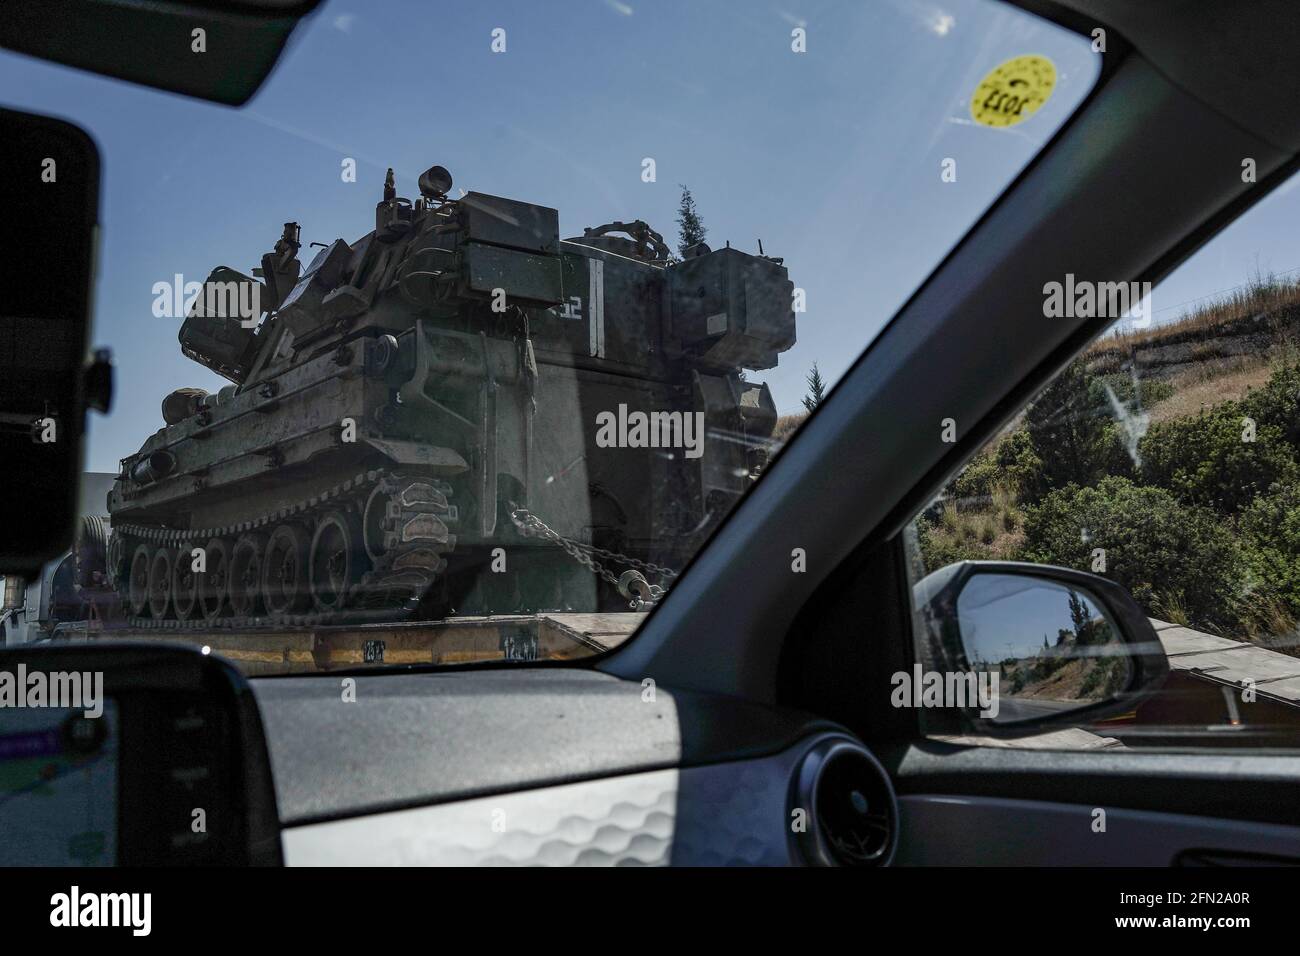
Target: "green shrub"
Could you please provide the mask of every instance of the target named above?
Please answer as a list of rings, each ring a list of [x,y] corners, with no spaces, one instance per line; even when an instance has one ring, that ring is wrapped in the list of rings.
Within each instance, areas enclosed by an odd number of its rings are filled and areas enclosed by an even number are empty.
[[[1084,486],[1110,475],[1133,475],[1133,461],[1122,424],[1114,420],[1114,409],[1105,388],[1108,384],[1118,400],[1128,408],[1133,402],[1133,380],[1126,372],[1097,377],[1088,374],[1082,361],[1075,360],[1037,398],[1026,411],[1024,427],[1018,428],[980,451],[945,488],[948,495],[964,502],[989,498],[999,484],[1011,488],[1022,504],[1037,501],[1050,491],[1073,482]],[[1151,404],[1174,393],[1169,383],[1152,380],[1139,383],[1143,404]]]
[[[1107,384],[1124,409],[1135,412],[1133,379],[1126,372],[1096,377],[1089,375],[1081,361],[1076,360],[1032,403],[1026,413],[1026,430],[1008,450],[1008,458],[1014,456],[1019,462],[1018,476],[1022,502],[1035,502],[1049,492],[1069,484],[1090,485],[1108,476],[1133,477],[1134,465],[1124,425],[1115,419],[1116,411],[1107,392]],[[1170,383],[1151,380],[1138,383],[1144,406],[1174,394]],[[1025,454],[1025,442],[1032,448],[1032,456]]]
[[[1300,472],[1279,426],[1256,419],[1254,441],[1244,441],[1246,413],[1238,402],[1224,402],[1197,416],[1170,420],[1154,424],[1139,444],[1143,482],[1169,490],[1184,503],[1211,507],[1226,515],[1235,514],[1266,491],[1274,482],[1293,482]]]
[[[981,452],[966,465],[951,482],[946,490],[950,496],[960,501],[968,501],[987,498],[992,495],[994,485],[998,479],[998,465],[987,452]]]
[[[982,450],[948,486],[951,504],[934,522],[919,521],[918,537],[928,571],[959,560],[1009,556],[1091,570],[1093,548],[1106,549],[1106,575],[1127,587],[1150,615],[1204,629],[1234,632],[1256,639],[1289,631],[1300,618],[1300,365],[1278,367],[1265,385],[1238,402],[1224,402],[1196,416],[1156,423],[1136,445],[1141,465],[1135,464],[1124,423],[1115,420],[1106,385],[1123,405],[1133,407],[1133,381],[1126,373],[1094,377],[1076,360],[1026,411],[1025,424]],[[1167,382],[1141,381],[1140,400],[1145,407],[1170,396],[1172,388]],[[983,502],[978,508],[957,510],[958,501]],[[1254,441],[1247,441],[1247,416],[1254,421]]]
[[[1135,388],[1131,373],[1113,373],[1094,377],[1090,383],[1092,403],[1099,408],[1110,409],[1109,396],[1105,393],[1108,384],[1117,400],[1126,405],[1133,405]],[[1139,379],[1137,391],[1142,408],[1146,408],[1172,396],[1175,392],[1175,388],[1169,381],[1149,379]]]
[[[1264,603],[1267,594],[1276,595],[1286,606],[1293,618],[1300,617],[1300,483],[1277,484],[1264,496],[1257,499],[1242,513],[1239,525],[1246,557],[1255,580],[1263,586],[1260,603]]]
[[[1157,614],[1162,599],[1171,594],[1186,607],[1190,620],[1204,627],[1223,629],[1236,625],[1235,607],[1245,567],[1239,546],[1230,530],[1208,509],[1184,506],[1164,489],[1138,486],[1123,477],[1104,478],[1096,487],[1068,486],[1048,494],[1039,505],[1026,510],[1023,559],[1092,571],[1094,548],[1105,549],[1105,576],[1127,587],[1149,614]]]
[[[1109,417],[1098,404],[1091,380],[1081,360],[1075,360],[1031,403],[1026,412],[1026,425],[1041,467],[1043,490],[1062,488],[1071,483],[1087,485],[1103,476],[1104,449],[1107,441],[1105,429]]]
[[[1261,426],[1270,426],[1278,429],[1282,437],[1291,447],[1293,456],[1300,456],[1300,365],[1285,365],[1275,370],[1268,380],[1261,388],[1251,391],[1242,401],[1242,413],[1251,417]]]
[[[924,573],[930,573],[954,561],[965,560],[964,556],[952,556],[961,547],[956,545],[951,537],[937,532],[934,524],[926,516],[919,516],[916,520],[917,544],[920,551]]]
[[[1101,474],[1107,477],[1123,477],[1137,479],[1134,452],[1129,449],[1129,433],[1122,423],[1115,421],[1106,422],[1103,432],[1103,440],[1101,448]],[[1140,435],[1136,444],[1140,448]]]
[[[991,556],[987,548],[980,547],[973,536],[962,533],[970,527],[966,524],[951,528],[946,534],[943,526],[937,528],[924,516],[917,519],[917,540],[926,574],[952,563],[965,560],[988,560]]]
[[[1026,428],[1019,428],[1002,438],[994,453],[994,460],[1003,483],[1013,490],[1020,502],[1037,500],[1047,489],[1042,463],[1036,450],[1033,439]]]
[[[945,490],[949,497],[968,502],[996,497],[1000,488],[1011,492],[1014,497],[1021,500],[1045,489],[1041,460],[1037,456],[1032,439],[1026,429],[1019,428],[983,448],[950,482]]]
[[[1091,665],[1079,689],[1078,698],[1098,698],[1109,697],[1123,690],[1129,673],[1127,661],[1122,656],[1093,658]]]

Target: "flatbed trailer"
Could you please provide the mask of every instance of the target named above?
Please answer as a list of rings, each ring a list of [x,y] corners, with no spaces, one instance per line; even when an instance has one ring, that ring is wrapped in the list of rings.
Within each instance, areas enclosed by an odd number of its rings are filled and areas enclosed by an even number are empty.
[[[75,622],[58,625],[55,640],[86,641],[105,639],[131,639],[205,647],[232,662],[247,675],[330,672],[376,665],[456,664],[501,661],[571,660],[610,650],[625,641],[647,615],[634,612],[596,613],[552,613],[449,618],[436,621],[287,628],[139,629],[106,626],[95,622]]]
[[[122,638],[204,646],[229,660],[248,675],[344,671],[370,666],[458,664],[501,661],[576,660],[616,648],[629,638],[647,615],[638,612],[550,613],[453,617],[435,621],[345,624],[287,629],[282,627],[137,629],[94,622],[59,623],[53,639],[74,641]],[[1044,747],[1050,749],[1099,749],[1187,744],[1190,736],[1213,735],[1217,746],[1289,745],[1300,726],[1300,659],[1254,644],[1227,639],[1151,619],[1169,659],[1171,673],[1164,693],[1144,702],[1131,713],[1087,729],[1073,728],[1011,743],[958,736],[944,738],[952,742]]]

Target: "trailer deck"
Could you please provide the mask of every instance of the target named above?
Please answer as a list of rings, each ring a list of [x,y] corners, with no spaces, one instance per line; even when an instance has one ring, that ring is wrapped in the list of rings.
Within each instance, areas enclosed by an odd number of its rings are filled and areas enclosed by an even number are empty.
[[[375,665],[452,664],[498,661],[568,660],[608,651],[625,641],[647,615],[634,612],[598,613],[553,613],[450,618],[438,621],[326,626],[297,629],[273,628],[219,628],[206,631],[103,627],[87,621],[59,626],[59,640],[136,639],[205,647],[231,661],[247,675],[324,672]]]

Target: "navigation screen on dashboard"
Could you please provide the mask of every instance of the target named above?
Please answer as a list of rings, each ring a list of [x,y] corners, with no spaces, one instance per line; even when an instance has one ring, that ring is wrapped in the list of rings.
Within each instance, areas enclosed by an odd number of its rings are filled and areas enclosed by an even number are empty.
[[[113,701],[105,701],[100,716],[87,716],[84,708],[0,708],[0,831],[6,835],[0,842],[0,866],[112,866],[117,856],[118,764],[118,713]]]

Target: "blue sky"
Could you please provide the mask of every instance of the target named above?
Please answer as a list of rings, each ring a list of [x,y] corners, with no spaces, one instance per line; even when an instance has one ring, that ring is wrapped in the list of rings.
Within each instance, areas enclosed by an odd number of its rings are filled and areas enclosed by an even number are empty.
[[[1045,638],[1055,646],[1061,629],[1073,631],[1075,627],[1070,614],[1070,589],[1037,579],[1007,575],[986,574],[974,577],[962,591],[957,602],[964,646],[969,659],[992,662],[1010,658],[1033,658],[1041,650]],[[1107,617],[1087,592],[1073,592],[1084,600],[1095,619]]]
[[[370,229],[386,166],[396,168],[400,194],[414,196],[417,174],[435,162],[450,168],[459,186],[555,206],[564,236],[610,220],[642,218],[672,239],[680,182],[691,187],[713,243],[784,256],[794,284],[807,290],[808,311],[798,316],[798,343],[774,369],[750,376],[770,383],[781,411],[797,411],[812,362],[833,382],[1089,91],[1100,64],[1084,39],[991,0],[917,2],[565,0],[561,2],[366,3],[330,0],[297,32],[276,71],[249,105],[234,111],[0,52],[0,97],[8,106],[66,117],[89,130],[100,146],[104,177],[94,342],[114,349],[119,391],[110,416],[92,416],[87,469],[110,470],[162,424],[158,403],[169,390],[189,384],[215,389],[224,382],[181,356],[175,339],[180,319],[154,318],[152,286],[177,274],[199,281],[218,263],[249,272],[289,219],[301,222],[303,241],[354,240]],[[1180,274],[1156,292],[1156,308],[1240,284],[1259,267],[1280,272],[1300,266],[1290,235],[1296,212],[1290,197],[1262,224],[1208,254],[1193,276]],[[1008,58],[1030,53],[1052,58],[1060,81],[1049,103],[1017,128],[995,131],[970,122],[968,101],[983,75]],[[807,53],[791,52],[791,29],[807,30]],[[956,183],[940,181],[945,156],[958,160]],[[358,182],[342,182],[341,161],[356,158]],[[506,53],[491,52],[491,31],[506,29]],[[640,179],[645,156],[656,160],[657,182]]]

